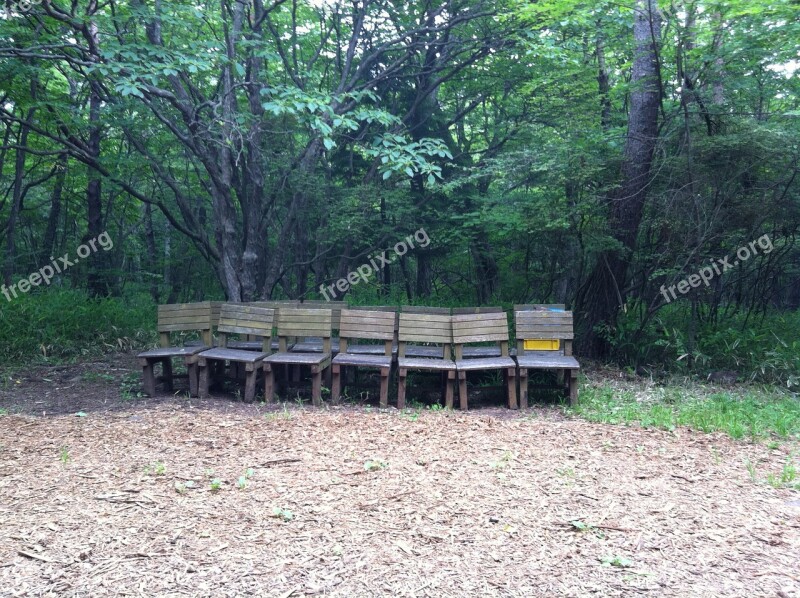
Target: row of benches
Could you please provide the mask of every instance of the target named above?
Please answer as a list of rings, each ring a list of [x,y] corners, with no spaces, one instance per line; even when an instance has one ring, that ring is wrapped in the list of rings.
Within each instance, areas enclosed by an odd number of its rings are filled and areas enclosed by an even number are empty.
[[[263,372],[265,402],[273,401],[277,370],[282,367],[288,376],[288,367],[307,367],[311,370],[313,404],[320,405],[323,374],[330,382],[332,402],[339,402],[346,368],[371,368],[380,371],[380,404],[388,405],[388,383],[393,366],[398,372],[397,408],[405,408],[407,374],[417,369],[441,374],[445,406],[453,406],[453,384],[457,379],[461,409],[467,409],[467,372],[495,370],[503,372],[509,408],[517,408],[517,379],[520,386],[520,407],[528,407],[528,369],[556,371],[572,403],[577,401],[577,375],[580,366],[572,355],[573,326],[571,313],[559,306],[531,305],[514,306],[516,349],[509,347],[509,329],[506,313],[500,308],[405,308],[400,311],[390,306],[349,307],[333,302],[308,303],[280,302],[230,303],[207,302],[159,306],[160,348],[138,354],[143,373],[145,393],[155,394],[155,366],[160,363],[167,388],[172,389],[172,358],[182,358],[187,368],[191,395],[207,396],[212,381],[220,381],[225,375],[226,363],[234,377],[244,377],[244,399],[254,400],[258,374]],[[194,344],[173,347],[169,334],[196,330],[202,339]],[[213,329],[218,334],[218,345],[213,345]]]

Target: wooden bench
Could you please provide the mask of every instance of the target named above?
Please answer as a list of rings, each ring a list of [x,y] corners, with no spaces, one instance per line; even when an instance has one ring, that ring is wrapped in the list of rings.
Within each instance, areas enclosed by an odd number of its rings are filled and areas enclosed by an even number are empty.
[[[143,372],[143,390],[149,396],[155,396],[156,379],[154,369],[156,364],[160,364],[162,369],[162,379],[168,392],[173,390],[174,380],[172,358],[182,358],[186,366],[190,394],[196,395],[198,382],[196,364],[196,355],[213,346],[212,328],[219,313],[219,302],[208,302],[158,305],[158,316],[159,348],[139,353],[137,357]],[[200,333],[201,343],[182,346],[172,346],[170,333],[194,331]]]
[[[384,408],[388,406],[388,385],[391,368],[393,343],[395,335],[395,314],[391,312],[351,310],[341,310],[340,337],[339,353],[332,360],[332,385],[331,398],[334,403],[338,403],[342,386],[342,369],[348,366],[357,367],[378,368],[380,372],[380,405]],[[348,343],[352,340],[367,340],[367,339],[383,341],[383,353],[378,355],[374,354],[355,353],[348,351]]]
[[[315,406],[321,405],[321,396],[322,376],[330,367],[332,354],[331,347],[332,309],[285,308],[280,310],[277,327],[279,343],[279,351],[269,356],[264,360],[265,382],[265,401],[269,403],[274,400],[275,366],[278,365],[310,367],[312,376],[312,401]],[[297,344],[289,350],[289,338],[320,337],[322,350],[305,352],[296,350]]]
[[[577,403],[579,362],[572,356],[572,344],[574,336],[572,311],[533,310],[515,312],[517,351],[516,359],[519,370],[520,390],[520,403],[522,408],[526,408],[528,403],[528,369],[552,370],[561,373],[566,383],[566,390],[571,406]]]
[[[224,363],[238,364],[244,368],[245,382],[244,400],[250,402],[254,400],[258,372],[262,361],[270,354],[274,314],[274,309],[235,303],[227,303],[222,306],[218,327],[219,346],[202,352],[197,357],[199,376],[199,397],[206,398],[209,393],[209,372],[212,364],[222,364],[218,371],[224,373]],[[229,347],[229,334],[257,336],[261,338],[261,351],[244,350]]]
[[[508,407],[513,409],[517,409],[516,388],[516,364],[509,354],[509,336],[507,315],[502,311],[495,312],[452,315],[453,342],[455,346],[455,361],[458,379],[460,406],[462,410],[468,409],[467,382],[467,372],[474,371],[499,370],[503,371],[507,394]],[[486,357],[478,356],[468,357],[465,352],[466,344],[494,342],[500,355]]]
[[[402,312],[399,317],[398,344],[398,409],[405,409],[406,387],[406,379],[409,370],[437,371],[441,373],[444,390],[445,405],[452,409],[453,401],[453,383],[456,373],[456,364],[451,358],[451,348],[453,340],[451,315],[427,313],[423,314]],[[421,357],[409,356],[409,350],[415,347],[414,343],[425,343],[439,345],[435,347],[425,347],[427,356]]]

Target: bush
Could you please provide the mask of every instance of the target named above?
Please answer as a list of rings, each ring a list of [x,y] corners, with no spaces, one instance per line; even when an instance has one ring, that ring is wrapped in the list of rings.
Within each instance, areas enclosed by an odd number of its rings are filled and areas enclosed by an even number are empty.
[[[779,385],[795,390],[800,386],[800,313],[771,313],[759,318],[735,314],[718,321],[698,319],[695,340],[691,347],[688,333],[690,317],[689,305],[670,305],[659,311],[657,316],[640,332],[635,314],[630,309],[628,317],[621,320],[612,341],[622,362],[633,365],[663,364],[667,370],[690,372],[703,376],[712,370],[732,370],[737,372],[741,379]]]
[[[139,295],[127,298],[113,298],[91,299],[85,291],[48,289],[44,292],[26,294],[10,302],[0,303],[0,352],[9,362],[25,362],[38,359],[51,360],[68,360],[77,357],[142,347],[152,343],[156,337],[156,307],[147,295]]]

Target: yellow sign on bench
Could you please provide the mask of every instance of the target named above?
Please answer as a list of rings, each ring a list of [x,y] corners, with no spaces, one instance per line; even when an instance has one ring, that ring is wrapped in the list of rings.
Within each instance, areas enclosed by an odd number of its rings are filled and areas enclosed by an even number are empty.
[[[524,349],[527,351],[556,351],[560,350],[560,339],[534,339],[532,340],[524,340]]]

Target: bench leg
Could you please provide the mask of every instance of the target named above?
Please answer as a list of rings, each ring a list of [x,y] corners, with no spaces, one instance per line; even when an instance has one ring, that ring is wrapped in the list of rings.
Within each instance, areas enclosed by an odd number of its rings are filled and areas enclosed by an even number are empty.
[[[506,373],[506,377],[508,401],[508,405],[510,409],[518,409],[516,391],[516,368],[507,368]]]
[[[520,400],[520,409],[528,409],[528,370],[525,368],[520,368],[519,371]]]
[[[210,365],[205,358],[198,358],[198,396],[202,399],[208,398],[209,392],[209,369]]]
[[[330,390],[332,386],[332,369],[330,365],[324,369],[322,373],[324,380],[325,386]]]
[[[313,406],[318,407],[322,405],[321,394],[322,378],[323,372],[321,372],[317,366],[312,369],[312,402]]]
[[[333,404],[338,404],[340,399],[342,382],[342,366],[333,363],[331,367],[332,372],[331,393],[331,400]],[[345,379],[346,377],[346,370],[345,368]]]
[[[388,408],[388,388],[389,382],[390,368],[381,368],[380,375],[380,408]]]
[[[244,400],[249,403],[253,402],[255,398],[255,394],[257,374],[257,370],[254,364],[247,364],[245,371],[245,387]]]
[[[448,371],[446,376],[445,401],[445,407],[452,410],[454,401],[454,390],[453,388],[456,376],[456,372],[457,371],[453,370]]]
[[[264,376],[265,384],[264,397],[265,403],[269,404],[273,402],[274,398],[274,372],[272,366],[268,363],[264,363]]]
[[[185,364],[187,369],[187,373],[189,390],[189,395],[193,397],[198,395],[198,380],[197,378],[198,374],[196,360],[193,358],[186,360]]]
[[[166,391],[171,392],[173,391],[173,371],[171,358],[167,358],[162,361],[162,374],[164,383],[164,387]]]
[[[397,407],[401,410],[405,408],[406,396],[406,385],[407,369],[403,368],[399,368],[398,375],[398,390]]]
[[[571,407],[576,406],[578,401],[578,370],[570,370],[569,375],[569,402]]]
[[[460,410],[468,410],[467,382],[466,377],[466,372],[458,371],[458,384],[459,390]]]
[[[155,396],[155,378],[153,368],[153,362],[146,359],[140,359],[140,366],[142,367],[143,377],[143,387],[144,393],[151,397]]]

